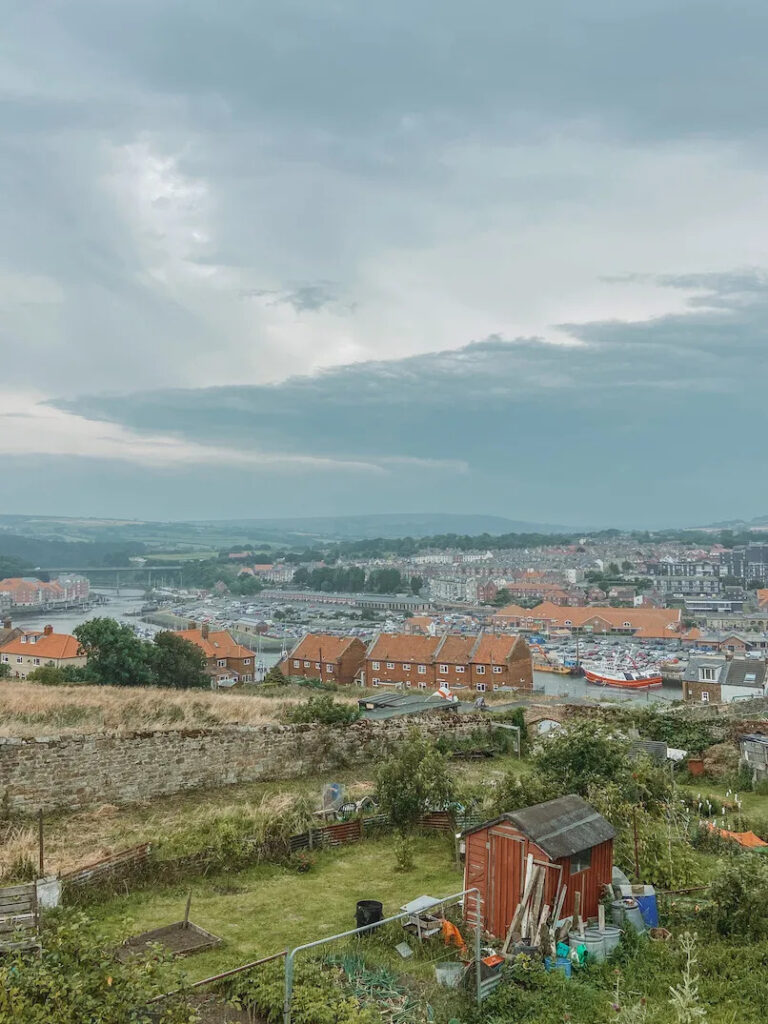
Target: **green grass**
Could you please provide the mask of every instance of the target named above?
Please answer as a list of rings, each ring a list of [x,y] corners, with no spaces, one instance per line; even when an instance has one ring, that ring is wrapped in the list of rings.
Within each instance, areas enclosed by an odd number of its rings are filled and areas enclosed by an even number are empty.
[[[192,892],[191,921],[225,940],[217,949],[190,958],[185,965],[193,981],[283,949],[355,927],[356,902],[360,899],[377,899],[383,903],[385,915],[398,913],[401,905],[420,895],[445,896],[462,889],[462,876],[455,866],[451,838],[444,836],[422,836],[415,838],[415,870],[403,873],[396,869],[392,836],[318,853],[312,870],[302,874],[291,868],[265,864],[237,873],[190,879],[184,886],[146,890],[108,900],[87,911],[110,942],[119,942],[133,935],[182,919],[187,892]]]

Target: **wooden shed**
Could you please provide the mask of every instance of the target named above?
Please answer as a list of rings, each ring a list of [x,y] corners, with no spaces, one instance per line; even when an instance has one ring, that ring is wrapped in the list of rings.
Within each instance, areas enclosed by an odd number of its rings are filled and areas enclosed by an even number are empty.
[[[610,885],[612,880],[614,827],[578,795],[568,795],[551,801],[508,813],[464,832],[466,846],[464,887],[478,889],[483,900],[483,925],[486,931],[499,938],[505,937],[523,891],[525,867],[528,855],[533,854],[535,864],[545,868],[544,903],[554,906],[560,885],[568,886],[561,917],[573,914],[575,892],[581,893],[580,913],[585,918],[597,915],[603,885]],[[467,910],[472,911],[470,899]]]

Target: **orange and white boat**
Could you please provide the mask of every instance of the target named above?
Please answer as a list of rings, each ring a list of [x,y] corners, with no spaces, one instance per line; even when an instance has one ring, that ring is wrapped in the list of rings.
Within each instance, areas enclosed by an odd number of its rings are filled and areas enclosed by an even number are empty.
[[[663,681],[660,673],[654,669],[639,669],[634,666],[625,669],[616,665],[608,666],[584,665],[584,674],[587,682],[597,685],[616,688],[627,689],[651,688],[661,686]]]

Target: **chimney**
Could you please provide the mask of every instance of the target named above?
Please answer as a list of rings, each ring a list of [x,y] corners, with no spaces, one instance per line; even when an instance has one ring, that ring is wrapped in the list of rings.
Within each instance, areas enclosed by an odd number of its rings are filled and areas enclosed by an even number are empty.
[[[53,634],[53,626],[51,625],[46,625],[44,628],[43,632],[45,636],[49,636]]]
[[[194,630],[197,628],[197,624],[194,620],[190,620],[188,623],[188,629],[190,630]]]
[[[203,639],[207,639],[209,635],[209,624],[205,621],[201,626],[201,634]]]

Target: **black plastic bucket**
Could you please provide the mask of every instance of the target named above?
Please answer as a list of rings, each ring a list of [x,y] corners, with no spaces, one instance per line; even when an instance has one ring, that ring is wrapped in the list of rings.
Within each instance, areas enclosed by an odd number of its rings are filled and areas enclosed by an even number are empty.
[[[357,902],[356,909],[356,927],[361,928],[370,925],[375,924],[383,919],[383,906],[381,902],[373,900],[362,900]],[[362,934],[370,934],[370,932],[366,932]]]

